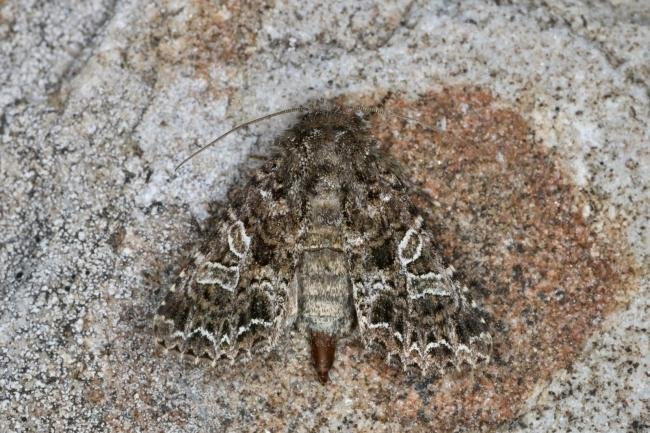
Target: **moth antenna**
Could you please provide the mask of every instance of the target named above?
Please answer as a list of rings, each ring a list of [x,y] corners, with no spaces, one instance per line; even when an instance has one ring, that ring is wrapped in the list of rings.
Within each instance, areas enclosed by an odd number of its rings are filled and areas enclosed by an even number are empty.
[[[270,118],[286,114],[301,111],[309,111],[307,107],[301,106],[291,108],[268,114],[263,116],[246,122],[238,125],[228,131],[210,142],[199,149],[186,158],[180,163],[176,166],[175,171],[179,169],[183,165],[197,155],[218,142],[222,139],[234,132],[250,125],[256,123],[266,120]]]
[[[414,122],[424,127],[433,130],[437,129],[431,125],[414,118],[402,115],[383,108],[376,107],[360,106],[350,106],[349,108],[353,111],[359,111],[370,114],[374,114],[387,115],[395,117],[400,119]]]

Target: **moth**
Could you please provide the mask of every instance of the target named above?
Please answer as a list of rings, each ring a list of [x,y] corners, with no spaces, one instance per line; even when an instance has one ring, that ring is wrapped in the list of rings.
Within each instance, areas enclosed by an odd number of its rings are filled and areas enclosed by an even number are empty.
[[[211,219],[208,237],[192,253],[154,316],[154,335],[164,347],[217,362],[238,362],[267,354],[281,343],[280,337],[292,328],[303,332],[311,349],[313,366],[320,382],[326,383],[335,359],[336,345],[349,338],[359,338],[366,352],[383,356],[389,364],[429,375],[489,361],[491,342],[486,312],[473,300],[468,288],[454,279],[452,267],[445,266],[422,214],[409,197],[415,190],[402,175],[398,162],[372,137],[366,116],[380,110],[321,103],[277,112],[239,126],[220,137],[260,120],[289,112],[300,112],[300,120],[278,139],[270,157],[245,183],[232,186],[228,203]]]

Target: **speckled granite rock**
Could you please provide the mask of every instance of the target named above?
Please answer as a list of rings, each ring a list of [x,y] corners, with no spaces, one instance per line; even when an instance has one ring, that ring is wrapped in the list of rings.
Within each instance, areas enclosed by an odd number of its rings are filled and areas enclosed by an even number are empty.
[[[393,3],[381,6],[368,2],[318,4],[258,2],[158,1],[21,2],[0,2],[0,312],[0,431],[403,431],[644,431],[650,427],[648,378],[649,152],[650,13],[644,2],[531,2]],[[291,335],[291,351],[239,368],[193,366],[158,350],[151,339],[151,318],[188,246],[198,239],[211,202],[223,199],[227,189],[290,119],[277,119],[232,138],[175,173],[174,165],[196,146],[244,119],[316,98],[342,96],[351,101],[373,103],[384,98],[389,107],[438,126],[434,133],[394,119],[376,119],[374,130],[409,167],[411,177],[431,195],[441,249],[469,283],[482,288],[485,304],[497,321],[494,362],[486,369],[439,380],[415,381],[362,356],[357,344],[343,348],[327,388],[315,381],[303,338]]]

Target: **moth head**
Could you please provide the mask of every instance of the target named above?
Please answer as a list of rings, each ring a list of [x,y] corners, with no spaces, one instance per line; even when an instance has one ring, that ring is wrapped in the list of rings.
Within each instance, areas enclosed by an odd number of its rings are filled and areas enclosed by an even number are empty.
[[[429,129],[434,130],[435,128],[416,119],[398,114],[380,107],[372,107],[360,105],[344,105],[326,104],[323,99],[318,101],[308,104],[286,109],[271,113],[243,123],[236,126],[194,152],[178,164],[175,169],[176,170],[200,153],[214,145],[221,140],[232,133],[256,123],[264,121],[274,117],[297,112],[318,115],[345,115],[350,116],[351,112],[359,117],[363,114],[376,114],[385,115],[415,122]]]

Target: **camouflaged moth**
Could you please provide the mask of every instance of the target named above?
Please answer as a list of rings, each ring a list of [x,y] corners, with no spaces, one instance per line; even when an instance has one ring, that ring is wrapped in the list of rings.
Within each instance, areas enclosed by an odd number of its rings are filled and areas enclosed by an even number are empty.
[[[381,110],[323,104],[287,110],[243,124],[228,133],[259,120],[292,111],[302,112],[299,122],[276,141],[276,150],[245,184],[232,187],[230,201],[214,219],[212,232],[191,256],[154,317],[155,337],[166,347],[197,357],[234,362],[269,352],[279,344],[279,337],[293,326],[304,333],[311,346],[312,361],[320,382],[327,383],[337,344],[342,337],[358,337],[368,352],[382,354],[388,363],[429,374],[489,360],[491,341],[485,313],[472,299],[468,289],[452,278],[453,269],[444,265],[419,210],[408,197],[414,188],[401,176],[398,163],[372,138],[364,115]]]

